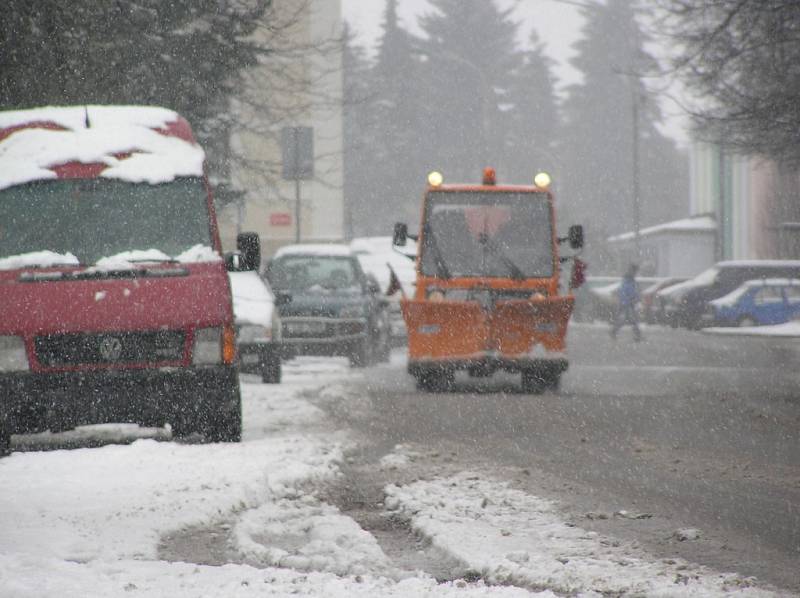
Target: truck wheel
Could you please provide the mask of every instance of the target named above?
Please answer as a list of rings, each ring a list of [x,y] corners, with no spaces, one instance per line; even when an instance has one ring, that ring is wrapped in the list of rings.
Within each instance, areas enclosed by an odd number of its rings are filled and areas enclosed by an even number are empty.
[[[269,384],[277,384],[281,382],[282,374],[282,366],[280,356],[275,355],[270,357],[263,366],[262,373],[262,382]]]
[[[351,367],[365,367],[369,365],[370,353],[370,345],[369,338],[364,338],[356,343],[349,357]]]
[[[455,370],[449,369],[432,370],[418,373],[416,377],[418,389],[427,392],[447,392],[451,390],[455,382]]]
[[[523,392],[531,394],[542,394],[548,386],[548,382],[542,374],[534,370],[523,370],[521,374],[521,383]]]

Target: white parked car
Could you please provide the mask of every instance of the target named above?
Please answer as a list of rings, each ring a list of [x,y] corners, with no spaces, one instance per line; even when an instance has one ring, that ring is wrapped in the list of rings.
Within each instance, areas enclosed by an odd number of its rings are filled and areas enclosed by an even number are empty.
[[[384,293],[389,289],[391,276],[389,266],[394,270],[405,293],[409,297],[413,296],[416,277],[415,262],[392,249],[392,238],[388,236],[382,237],[361,237],[353,239],[350,244],[351,249],[357,256],[363,270],[375,277]],[[400,299],[402,295],[399,291],[387,297],[391,339],[394,344],[404,343],[408,337],[400,307]],[[413,241],[409,241],[410,246],[406,248],[409,254],[416,254]]]
[[[281,363],[283,352],[281,322],[275,303],[275,298],[266,281],[253,271],[228,272],[231,284],[236,333],[241,372],[261,374],[264,383],[280,383],[282,370]]]

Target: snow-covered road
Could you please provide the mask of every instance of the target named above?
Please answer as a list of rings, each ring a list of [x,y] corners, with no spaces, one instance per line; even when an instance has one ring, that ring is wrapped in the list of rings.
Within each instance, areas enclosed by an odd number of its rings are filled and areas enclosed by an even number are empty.
[[[349,370],[343,360],[304,359],[287,364],[284,385],[262,385],[253,377],[243,377],[245,440],[240,444],[180,444],[160,439],[165,433],[126,426],[100,426],[56,436],[46,434],[23,440],[41,447],[87,436],[135,439],[131,444],[14,453],[0,462],[0,598],[148,596],[192,597],[199,596],[529,596],[622,594],[668,596],[772,596],[736,574],[724,574],[675,560],[659,560],[561,520],[553,503],[518,491],[481,471],[385,487],[385,515],[406,520],[413,530],[469,569],[468,578],[440,583],[421,571],[411,574],[396,567],[372,534],[315,493],[315,487],[340,477],[344,456],[356,443],[314,403],[346,388],[348,379],[366,374]],[[159,560],[160,539],[190,526],[206,526],[224,521],[240,564],[213,566]],[[413,456],[401,445],[381,461],[387,469],[401,471]]]

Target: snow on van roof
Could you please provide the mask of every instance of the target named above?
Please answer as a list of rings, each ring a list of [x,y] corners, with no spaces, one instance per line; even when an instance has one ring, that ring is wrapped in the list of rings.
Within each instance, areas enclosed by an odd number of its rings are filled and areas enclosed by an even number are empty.
[[[327,256],[352,256],[353,252],[348,245],[331,243],[326,243],[322,244],[300,244],[290,245],[282,247],[275,253],[274,258],[278,258],[287,255],[304,255]]]
[[[0,112],[0,189],[37,180],[57,178],[53,167],[72,162],[106,164],[99,176],[131,182],[162,183],[183,176],[203,176],[204,152],[191,136],[189,125],[174,111],[157,107],[125,106],[76,106],[72,107],[48,107],[25,110]],[[90,126],[86,126],[87,114]]]

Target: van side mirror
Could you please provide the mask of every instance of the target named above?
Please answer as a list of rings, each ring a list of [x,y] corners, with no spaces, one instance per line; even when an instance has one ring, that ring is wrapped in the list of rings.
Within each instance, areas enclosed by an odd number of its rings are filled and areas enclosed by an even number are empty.
[[[261,262],[260,239],[258,233],[252,232],[244,232],[237,235],[237,249],[242,257],[242,265],[240,269],[250,271],[258,271]]]
[[[571,249],[581,249],[584,244],[584,233],[582,225],[571,225],[568,230],[568,239]]]
[[[406,244],[408,236],[408,231],[406,223],[399,223],[399,222],[394,225],[393,241],[392,242],[393,246],[404,247]]]

